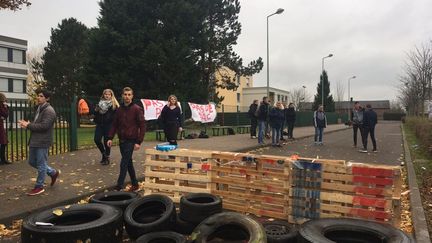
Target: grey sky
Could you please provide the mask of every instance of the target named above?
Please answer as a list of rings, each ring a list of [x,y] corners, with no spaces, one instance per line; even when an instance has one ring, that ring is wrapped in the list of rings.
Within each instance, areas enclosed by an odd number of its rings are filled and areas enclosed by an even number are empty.
[[[240,22],[242,23],[242,33],[235,48],[246,63],[261,56],[266,64],[266,16],[281,8],[286,10],[281,14],[269,18],[270,46],[270,83],[272,87],[288,90],[306,85],[308,94],[315,94],[320,75],[322,58],[330,53],[335,55],[331,58],[325,59],[325,68],[328,72],[333,94],[338,80],[345,85],[345,99],[347,99],[347,79],[356,74],[356,79],[351,80],[351,95],[356,99],[368,100],[377,99],[394,99],[397,94],[396,86],[405,58],[405,53],[413,49],[415,45],[420,45],[432,39],[432,1],[428,0],[298,0],[240,0],[241,4]],[[99,13],[98,1],[88,0],[33,0],[30,7],[17,12],[7,11],[0,11],[0,34],[29,40],[29,49],[45,45],[49,40],[51,28],[55,27],[63,18],[74,17],[89,27],[96,26]],[[266,86],[266,65],[262,71],[254,76],[255,86]]]

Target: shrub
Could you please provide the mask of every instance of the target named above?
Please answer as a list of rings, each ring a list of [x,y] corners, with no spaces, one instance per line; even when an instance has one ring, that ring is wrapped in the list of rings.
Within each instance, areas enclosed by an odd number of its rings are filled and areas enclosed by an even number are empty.
[[[426,119],[418,117],[407,117],[406,120],[406,124],[408,128],[414,132],[417,138],[420,142],[421,143],[420,145],[429,151],[430,154],[432,154],[432,122]]]

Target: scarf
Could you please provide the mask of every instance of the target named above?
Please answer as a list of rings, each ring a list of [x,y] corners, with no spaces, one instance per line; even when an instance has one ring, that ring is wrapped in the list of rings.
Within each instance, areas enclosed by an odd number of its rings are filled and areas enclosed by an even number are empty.
[[[100,114],[104,114],[108,111],[111,106],[112,108],[112,101],[110,100],[100,100],[98,104],[99,108],[100,108],[99,112]]]
[[[317,118],[320,120],[324,120],[324,112],[318,111],[317,114]]]

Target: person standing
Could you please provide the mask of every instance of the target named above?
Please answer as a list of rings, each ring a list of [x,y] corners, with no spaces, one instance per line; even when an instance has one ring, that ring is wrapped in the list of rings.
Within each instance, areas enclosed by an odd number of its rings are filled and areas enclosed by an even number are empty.
[[[363,115],[363,149],[359,151],[366,154],[367,152],[367,145],[368,135],[370,134],[373,146],[373,152],[378,152],[377,150],[377,146],[375,136],[375,127],[378,122],[377,119],[377,115],[375,111],[372,108],[370,104],[366,104],[366,109]]]
[[[269,122],[272,129],[272,146],[276,146],[280,147],[281,146],[280,142],[281,132],[281,128],[283,124],[284,120],[284,108],[281,102],[277,101],[275,107],[274,107],[270,110],[269,117]]]
[[[251,125],[250,129],[250,133],[251,139],[253,139],[257,138],[256,135],[257,124],[258,122],[257,118],[255,115],[256,112],[258,108],[258,100],[254,100],[252,104],[250,106],[248,111],[248,115],[250,119]]]
[[[263,97],[263,99],[258,108],[256,114],[258,122],[258,142],[260,145],[264,145],[264,139],[266,135],[266,126],[268,118],[269,108],[269,106],[268,97]]]
[[[94,137],[94,141],[102,155],[102,158],[100,162],[103,165],[108,165],[110,162],[110,157],[111,147],[107,146],[108,136],[113,120],[115,112],[115,110],[119,107],[119,103],[115,97],[114,92],[110,89],[105,89],[103,92],[99,102],[94,109],[94,122],[96,123],[96,127]],[[103,143],[101,141],[103,138]]]
[[[285,114],[286,122],[288,130],[288,139],[294,139],[293,134],[294,125],[296,120],[296,113],[293,102],[292,104],[291,102],[288,107],[285,111]]]
[[[178,132],[182,130],[182,113],[180,108],[178,104],[177,97],[174,95],[170,95],[168,98],[168,103],[163,108],[159,117],[160,120],[163,126],[164,133],[166,138],[170,145],[177,145],[177,140]]]
[[[11,162],[7,160],[6,152],[6,148],[8,143],[7,133],[4,127],[4,122],[8,117],[8,113],[9,113],[6,96],[2,93],[0,91],[0,164],[11,164]]]
[[[317,110],[317,111],[314,112],[313,118],[315,130],[315,134],[314,139],[315,145],[323,145],[322,139],[323,135],[323,131],[324,129],[327,125],[327,121],[325,113],[322,105],[320,105]]]
[[[351,115],[352,119],[353,134],[353,138],[354,144],[353,142],[353,147],[357,147],[357,133],[359,129],[360,131],[360,133],[362,144],[364,140],[363,137],[363,119],[364,109],[361,107],[359,102],[357,100],[354,104],[354,107]]]
[[[115,134],[117,133],[119,139],[120,145],[119,144],[121,154],[120,171],[115,190],[122,190],[123,188],[126,175],[128,172],[131,179],[131,186],[128,191],[138,191],[139,187],[132,159],[133,151],[140,149],[140,146],[144,139],[145,132],[146,130],[143,110],[137,105],[132,103],[133,97],[133,90],[129,87],[124,87],[122,93],[123,104],[116,110],[111,128],[108,135],[107,147],[112,147],[112,140]]]
[[[29,153],[28,162],[30,165],[38,170],[38,174],[35,186],[27,195],[32,196],[40,194],[45,191],[44,187],[45,175],[49,175],[51,178],[51,186],[54,185],[61,172],[52,168],[47,164],[48,158],[48,150],[52,143],[53,127],[56,117],[55,109],[48,103],[51,95],[49,91],[40,89],[35,92],[37,95],[37,102],[38,104],[34,120],[33,122],[22,120],[18,121],[19,126],[31,131],[29,142]]]

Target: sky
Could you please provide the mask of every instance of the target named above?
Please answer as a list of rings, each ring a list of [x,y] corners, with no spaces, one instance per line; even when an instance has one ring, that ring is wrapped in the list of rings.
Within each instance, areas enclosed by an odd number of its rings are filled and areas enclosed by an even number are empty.
[[[416,47],[428,43],[432,38],[432,1],[428,0],[294,0],[240,0],[241,8],[239,20],[242,25],[242,32],[234,49],[243,59],[245,64],[259,57],[263,58],[265,68],[258,74],[254,75],[254,87],[267,86],[267,67],[269,67],[269,82],[271,87],[291,91],[306,86],[306,91],[311,97],[315,94],[322,67],[322,58],[332,53],[333,57],[324,59],[324,67],[328,74],[332,93],[334,97],[337,83],[344,87],[344,100],[348,100],[348,78],[355,76],[350,82],[350,92],[354,100],[395,100],[398,94],[397,89],[406,59],[406,55]],[[88,27],[96,27],[99,14],[98,0],[31,0],[32,5],[16,12],[5,10],[0,11],[0,35],[9,36],[29,40],[29,51],[41,49],[49,41],[51,28],[55,28],[62,19],[72,17],[76,18]],[[269,65],[267,66],[266,18],[279,8],[284,8],[284,13],[269,17]]]

